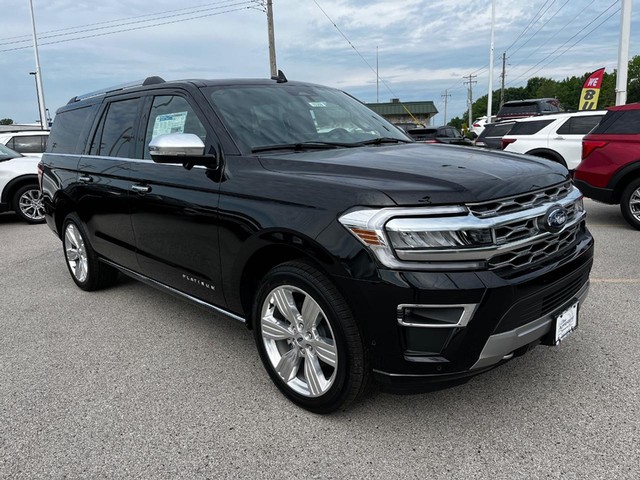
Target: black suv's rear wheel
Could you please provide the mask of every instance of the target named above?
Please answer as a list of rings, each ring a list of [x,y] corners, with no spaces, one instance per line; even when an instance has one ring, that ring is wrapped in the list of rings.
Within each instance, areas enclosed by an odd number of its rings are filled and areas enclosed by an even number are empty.
[[[622,214],[626,221],[634,228],[640,230],[640,178],[633,181],[626,187],[621,196],[621,201],[620,206]]]
[[[45,221],[44,208],[42,201],[42,194],[37,184],[30,184],[19,188],[15,193],[13,199],[13,208],[20,218],[25,221],[33,224],[42,223]]]
[[[84,227],[81,221],[76,214],[71,214],[65,218],[63,226],[63,247],[67,266],[72,278],[78,287],[86,291],[91,291],[100,289],[106,287],[115,283],[118,273],[116,269],[99,261],[97,255],[90,244]]]
[[[282,392],[293,401],[304,408],[317,413],[329,413],[347,405],[358,397],[364,390],[368,377],[364,348],[358,328],[347,304],[331,282],[315,268],[303,263],[291,262],[275,267],[264,278],[258,290],[253,309],[254,330],[255,340],[262,360],[270,376]]]

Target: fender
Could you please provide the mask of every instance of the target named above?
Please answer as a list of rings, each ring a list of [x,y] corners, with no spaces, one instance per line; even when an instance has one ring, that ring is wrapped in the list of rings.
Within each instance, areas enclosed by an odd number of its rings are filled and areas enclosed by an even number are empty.
[[[635,173],[640,177],[640,158],[626,165],[616,172],[612,177],[608,184],[608,188],[615,190],[617,186],[624,178],[633,173]]]
[[[1,202],[9,204],[11,202],[13,193],[19,186],[31,183],[38,184],[38,179],[37,174],[26,174],[15,178],[8,182],[4,189],[2,193]]]
[[[566,162],[562,156],[557,152],[553,150],[544,148],[536,148],[526,153],[527,155],[531,155],[540,157],[552,160],[557,162],[561,164],[566,167],[567,166]]]

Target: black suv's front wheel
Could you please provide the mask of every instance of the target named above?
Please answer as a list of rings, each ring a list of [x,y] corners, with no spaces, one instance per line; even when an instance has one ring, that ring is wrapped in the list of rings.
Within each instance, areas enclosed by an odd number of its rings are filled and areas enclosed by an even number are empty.
[[[633,181],[626,187],[621,196],[621,202],[620,204],[621,212],[626,221],[634,228],[640,230],[640,178]]]
[[[301,407],[317,413],[329,413],[347,405],[358,397],[365,389],[368,377],[365,353],[359,330],[347,304],[327,277],[311,266],[304,263],[291,262],[274,267],[263,279],[255,299],[253,314],[255,340],[262,360],[270,376],[284,394]]]

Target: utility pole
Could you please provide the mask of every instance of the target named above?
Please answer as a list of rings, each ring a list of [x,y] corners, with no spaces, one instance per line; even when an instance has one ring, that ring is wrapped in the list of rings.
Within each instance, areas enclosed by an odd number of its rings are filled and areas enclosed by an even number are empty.
[[[628,72],[628,64],[630,36],[631,14],[632,0],[621,0],[621,22],[618,55],[618,65],[616,85],[616,105],[622,105],[626,104],[627,94]]]
[[[271,77],[277,77],[276,55],[275,48],[275,40],[273,19],[273,15],[272,0],[267,0],[267,17],[268,25],[269,47],[270,67],[271,73]]]
[[[451,97],[451,94],[448,94],[448,89],[446,89],[444,94],[441,95],[441,96],[444,100],[444,120],[443,125],[447,125],[447,108],[448,98]]]
[[[466,85],[469,85],[468,90],[468,127],[470,131],[471,129],[473,120],[472,115],[472,108],[473,98],[472,89],[472,85],[478,83],[472,79],[478,76],[470,74],[466,77],[462,78],[468,78],[468,81],[462,82]]]
[[[493,80],[494,56],[494,41],[495,19],[495,0],[492,0],[491,32],[490,35],[490,53],[489,68],[488,91],[487,114],[487,122],[491,123],[492,113]]]
[[[38,49],[33,4],[32,0],[29,0],[31,16],[33,40],[35,59],[36,71],[34,72],[35,76],[40,118],[41,130],[48,130],[49,127],[46,115],[46,111],[44,95]]]
[[[376,103],[379,103],[379,63],[378,46],[376,46]]]
[[[505,83],[506,69],[505,71],[506,63],[506,52],[503,52],[502,57],[502,66],[501,81],[500,102],[500,106],[501,108],[504,103],[505,87]]]

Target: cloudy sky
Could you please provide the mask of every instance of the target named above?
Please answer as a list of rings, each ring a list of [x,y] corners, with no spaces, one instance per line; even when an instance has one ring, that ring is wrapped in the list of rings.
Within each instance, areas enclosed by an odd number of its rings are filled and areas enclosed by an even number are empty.
[[[433,100],[440,112],[434,123],[444,123],[444,90],[450,93],[446,117],[461,115],[466,108],[466,91],[462,76],[475,74],[474,97],[487,94],[490,34],[491,0],[273,0],[278,67],[290,78],[342,88],[365,102],[386,101],[395,96],[405,101]],[[194,78],[269,77],[269,65],[266,16],[262,0],[93,0],[33,0],[40,47],[40,59],[47,107],[52,113],[75,95],[157,74],[167,79]],[[561,79],[605,66],[610,73],[617,65],[621,0],[496,0],[494,87],[498,89],[502,51],[507,51],[507,86],[518,86],[534,75]],[[28,0],[0,0],[0,118],[10,117],[17,122],[35,122],[38,117],[35,82],[29,72],[35,71]],[[640,0],[633,0],[630,56],[640,54]],[[376,89],[376,48],[379,62],[379,96]]]

